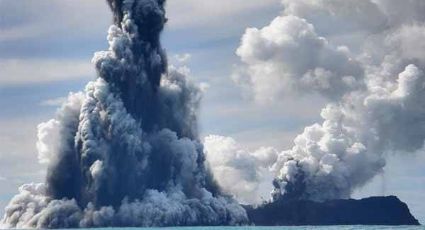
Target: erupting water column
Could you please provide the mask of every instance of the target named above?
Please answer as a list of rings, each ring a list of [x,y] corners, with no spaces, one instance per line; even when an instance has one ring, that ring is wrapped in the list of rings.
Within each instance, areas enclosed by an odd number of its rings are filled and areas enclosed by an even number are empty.
[[[107,0],[114,14],[114,23],[109,30],[108,39],[110,46],[109,50],[96,53],[93,59],[99,78],[87,85],[84,93],[71,94],[54,119],[39,126],[39,136],[38,149],[44,162],[49,162],[46,184],[30,184],[22,186],[19,194],[14,197],[6,209],[2,227],[11,228],[45,228],[123,226],[216,225],[232,225],[247,223],[246,212],[237,202],[221,193],[204,163],[205,159],[202,145],[198,140],[196,116],[200,95],[198,88],[189,82],[180,71],[168,67],[165,53],[160,44],[160,34],[166,21],[163,0]],[[50,141],[55,135],[59,137],[55,142]]]

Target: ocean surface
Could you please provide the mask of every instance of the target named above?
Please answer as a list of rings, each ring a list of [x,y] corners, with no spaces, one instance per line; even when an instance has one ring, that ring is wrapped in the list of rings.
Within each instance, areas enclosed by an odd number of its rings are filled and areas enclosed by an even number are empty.
[[[137,229],[144,230],[394,230],[392,229],[399,230],[397,229],[404,230],[425,230],[425,226],[310,226],[288,227],[252,227],[247,226],[243,227],[183,227],[161,228],[101,228],[95,230],[139,230]],[[88,230],[94,230],[92,229],[85,229]]]

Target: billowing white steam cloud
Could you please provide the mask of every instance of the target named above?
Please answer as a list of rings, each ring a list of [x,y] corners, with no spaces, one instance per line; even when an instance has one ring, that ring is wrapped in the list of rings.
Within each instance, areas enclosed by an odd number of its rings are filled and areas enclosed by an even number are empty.
[[[338,97],[348,90],[357,88],[357,79],[362,77],[363,71],[357,62],[349,58],[347,48],[343,47],[333,48],[326,39],[316,34],[313,25],[309,24],[306,20],[292,15],[278,17],[268,26],[261,29],[252,28],[248,29],[242,39],[242,43],[237,52],[245,66],[235,75],[235,79],[239,82],[247,84],[254,90],[257,99],[261,101],[271,100],[276,97],[297,91],[317,91],[333,97]]]
[[[272,148],[261,148],[253,152],[245,150],[237,144],[235,140],[229,137],[216,136],[212,135],[205,138],[204,145],[208,163],[218,183],[223,190],[229,194],[231,194],[242,203],[259,203],[269,198],[267,197],[260,197],[261,192],[260,189],[272,189],[271,181],[274,179],[270,173],[270,167],[277,161],[278,152]]]
[[[398,1],[394,0],[282,0],[284,12],[267,26],[261,29],[253,28],[247,29],[236,54],[240,56],[242,62],[235,74],[235,81],[251,91],[256,99],[261,102],[278,102],[279,97],[309,94],[319,94],[329,99],[329,103],[322,111],[323,123],[306,127],[303,133],[296,137],[293,148],[279,153],[276,162],[269,168],[276,176],[274,183],[273,198],[325,200],[339,198],[349,198],[354,189],[363,185],[382,171],[385,164],[385,154],[389,152],[413,152],[422,148],[425,140],[425,54],[425,2],[421,0]],[[228,163],[244,157],[237,155],[241,150],[235,149],[236,153],[228,154],[235,157],[215,163],[215,167],[234,167],[226,170],[239,170],[238,165]],[[213,147],[209,146],[211,142],[207,140],[206,145],[209,154],[216,155]],[[257,164],[252,165],[250,174],[257,175],[259,171]],[[217,177],[219,184],[226,184],[227,178]],[[237,181],[248,180],[243,176],[231,180]],[[238,190],[237,195],[246,192]],[[222,143],[212,143],[217,147]],[[252,191],[251,186],[245,191]],[[273,157],[275,151],[270,151]]]
[[[0,228],[54,228],[120,226],[221,225],[233,225],[247,223],[246,211],[232,199],[222,194],[204,164],[205,158],[202,145],[198,140],[196,115],[200,96],[198,88],[189,82],[180,70],[167,67],[166,57],[159,41],[160,34],[166,21],[164,9],[165,0],[108,0],[114,15],[114,25],[110,27],[108,36],[109,50],[96,53],[93,59],[99,78],[87,85],[84,93],[71,94],[54,119],[39,125],[37,149],[40,161],[49,165],[45,184],[28,184],[22,186],[6,208]]]

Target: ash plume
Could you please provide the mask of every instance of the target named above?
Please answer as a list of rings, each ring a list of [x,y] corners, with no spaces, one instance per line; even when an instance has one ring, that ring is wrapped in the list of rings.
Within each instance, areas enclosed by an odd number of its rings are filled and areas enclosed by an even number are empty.
[[[245,169],[257,176],[265,167],[276,176],[273,183],[272,199],[304,199],[318,201],[345,198],[349,198],[355,189],[363,186],[373,178],[383,172],[388,154],[396,153],[405,154],[423,151],[425,136],[425,104],[423,100],[425,96],[425,19],[423,15],[425,5],[422,0],[414,0],[402,2],[395,0],[282,0],[284,11],[268,25],[262,28],[248,28],[242,38],[236,53],[242,60],[233,77],[236,83],[249,91],[258,103],[279,103],[280,97],[291,97],[295,99],[307,95],[321,96],[329,101],[322,111],[321,116],[323,122],[306,127],[302,133],[295,138],[293,147],[284,151],[273,150],[268,157],[277,158],[275,162],[264,165],[259,163]],[[237,164],[230,163],[242,158],[247,161],[257,154],[238,148],[233,148],[229,158],[215,162],[216,167],[228,168],[240,171]],[[206,148],[211,155],[217,155],[217,146],[223,146],[224,141],[216,142],[206,141]],[[246,185],[257,179],[246,180],[246,174],[235,176],[234,181],[246,181]],[[240,186],[237,192],[242,194],[253,189]],[[225,184],[227,179],[218,177],[218,184]]]
[[[87,84],[84,92],[70,94],[67,101],[58,112],[56,118],[39,125],[37,146],[40,162],[47,164],[48,169],[45,184],[25,184],[19,188],[19,193],[10,201],[1,224],[1,228],[61,228],[127,226],[230,225],[243,224],[247,222],[246,212],[240,205],[220,191],[204,162],[203,146],[198,139],[196,114],[201,94],[197,87],[187,80],[183,72],[173,67],[168,67],[166,55],[160,44],[160,34],[166,22],[164,6],[166,0],[107,0],[113,12],[114,22],[108,33],[109,50],[95,53],[93,60],[99,78]]]

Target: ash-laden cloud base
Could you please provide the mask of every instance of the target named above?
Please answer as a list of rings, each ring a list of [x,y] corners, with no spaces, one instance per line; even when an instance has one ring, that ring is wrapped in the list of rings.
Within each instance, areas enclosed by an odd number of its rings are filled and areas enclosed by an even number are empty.
[[[386,155],[394,152],[404,154],[422,151],[425,138],[425,104],[423,99],[425,95],[425,18],[422,13],[425,9],[425,2],[421,0],[411,0],[402,2],[395,0],[282,0],[284,12],[265,27],[247,29],[236,52],[241,61],[234,74],[234,81],[248,91],[258,103],[278,103],[281,97],[299,98],[306,94],[319,95],[330,102],[320,113],[324,122],[307,127],[295,138],[293,147],[287,151],[272,150],[248,152],[236,144],[228,145],[226,138],[211,137],[206,141],[207,157],[213,159],[216,171],[234,171],[234,177],[216,177],[220,185],[229,184],[230,178],[241,185],[229,187],[239,200],[249,200],[256,202],[252,194],[258,191],[256,185],[263,180],[262,174],[265,168],[275,175],[273,198],[322,200],[348,198],[356,188],[361,187],[383,171],[386,164]],[[264,159],[278,159],[274,162],[265,164],[255,159],[258,152],[265,153]],[[221,150],[218,146],[227,146],[225,150],[232,153],[221,159],[216,158]],[[246,162],[247,167],[241,168],[239,162]]]
[[[51,228],[129,226],[226,225],[243,224],[247,222],[246,212],[238,203],[220,192],[204,162],[203,145],[198,141],[196,112],[201,95],[197,87],[188,81],[181,70],[168,66],[166,56],[159,40],[165,21],[164,0],[108,0],[114,15],[114,23],[108,32],[109,50],[96,53],[93,59],[99,78],[88,84],[84,92],[71,94],[54,119],[39,125],[37,147],[40,162],[48,165],[47,178],[45,184],[28,184],[22,186],[6,208],[6,213],[1,228]]]

